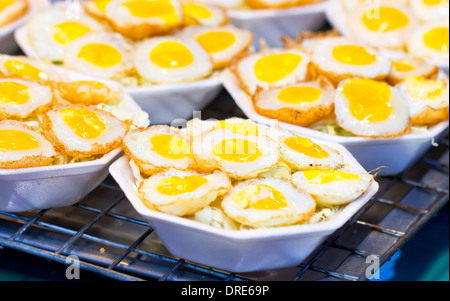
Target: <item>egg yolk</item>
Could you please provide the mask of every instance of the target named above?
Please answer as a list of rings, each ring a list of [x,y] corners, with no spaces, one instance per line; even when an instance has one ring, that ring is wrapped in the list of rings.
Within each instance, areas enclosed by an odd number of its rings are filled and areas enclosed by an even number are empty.
[[[4,152],[9,151],[15,151],[28,150],[35,149],[39,147],[39,143],[37,139],[30,134],[23,131],[17,130],[0,130],[0,151]]]
[[[30,100],[30,96],[28,92],[28,87],[22,84],[14,82],[0,82],[0,102],[6,103],[17,104],[25,104]]]
[[[302,137],[289,137],[284,141],[287,146],[296,151],[304,154],[307,156],[319,159],[323,159],[329,157],[329,154],[321,147],[309,139]]]
[[[4,10],[7,7],[13,4],[14,2],[14,0],[0,0],[0,11]]]
[[[54,39],[60,44],[67,44],[83,36],[87,33],[91,31],[89,27],[83,25],[77,22],[72,21],[68,21],[63,23],[55,25],[53,26],[54,34]]]
[[[110,0],[97,0],[95,3],[96,6],[99,11],[103,13],[105,12],[107,5],[112,1]]]
[[[390,101],[391,95],[391,91],[390,86],[386,83],[368,79],[351,79],[343,86],[343,94],[349,102],[349,108],[354,117],[361,121],[376,122],[384,121],[391,116],[393,109]]]
[[[377,59],[376,55],[368,51],[365,47],[352,45],[344,45],[333,48],[333,57],[338,61],[345,64],[356,65],[360,66],[364,65],[368,65],[374,63]]]
[[[209,181],[205,177],[199,176],[195,176],[179,177],[173,177],[162,180],[158,183],[157,189],[159,193],[169,196],[177,196],[185,193],[189,193],[195,191],[201,186],[207,183]]]
[[[118,64],[122,61],[122,56],[121,52],[114,47],[110,45],[102,43],[94,43],[92,44],[88,44],[82,47],[78,55],[79,58],[81,58],[97,67],[104,68],[109,68],[114,66]]]
[[[286,77],[294,72],[300,63],[302,59],[300,55],[292,53],[288,53],[284,54],[277,54],[266,56],[258,60],[255,65],[254,69],[256,77],[260,80],[264,82],[274,83]]]
[[[131,1],[125,2],[122,5],[126,7],[133,16],[146,19],[149,18],[157,17],[164,20],[168,24],[175,24],[179,22],[179,18],[176,13],[175,9],[169,0],[135,0]]]
[[[321,90],[315,87],[307,86],[298,86],[294,87],[288,87],[281,90],[278,95],[278,99],[283,102],[292,104],[311,103],[315,102],[319,100],[322,94]]]
[[[230,32],[220,31],[213,31],[215,32],[210,32],[202,34],[197,37],[197,40],[208,53],[216,53],[227,49],[233,45],[236,41],[236,36]]]
[[[179,137],[172,135],[164,134],[156,135],[151,138],[152,150],[156,152],[160,156],[170,159],[179,160],[192,157],[192,155],[189,143],[185,140]]]
[[[402,72],[409,72],[414,70],[416,68],[410,64],[406,62],[400,61],[393,61],[392,64],[392,66],[395,71]]]
[[[274,188],[270,186],[262,184],[257,185],[253,185],[247,188],[241,190],[237,192],[232,195],[232,201],[238,205],[245,209],[270,210],[278,210],[289,209],[285,196],[281,192]]]
[[[424,35],[424,42],[427,47],[443,52],[449,52],[449,27],[439,27],[431,30]]]
[[[221,120],[215,127],[216,130],[222,129],[226,129],[231,130],[236,133],[247,136],[250,135],[254,136],[258,136],[259,131],[257,125],[250,121],[246,121],[237,123],[232,123],[225,121],[227,120]]]
[[[428,6],[433,6],[441,4],[443,2],[450,2],[447,0],[423,0],[423,3]]]
[[[167,41],[160,44],[151,51],[150,56],[151,61],[160,67],[169,69],[182,68],[188,66],[194,62],[194,57],[191,51],[184,45],[180,43],[171,41]]]
[[[411,96],[415,99],[426,101],[433,101],[437,100],[441,98],[445,91],[445,85],[443,82],[436,80],[428,80],[423,77],[417,76],[408,77],[405,81],[406,85],[405,84],[406,89]]]
[[[94,112],[84,109],[69,108],[60,110],[60,114],[67,125],[73,130],[75,134],[82,138],[87,139],[94,139],[99,137],[103,132],[106,128],[107,124],[105,120],[100,116]]]
[[[190,16],[201,19],[207,19],[212,17],[212,13],[206,7],[198,5],[191,3],[183,5],[183,11],[185,15]]]
[[[391,7],[380,7],[376,8],[372,15],[366,13],[363,17],[363,22],[368,29],[373,31],[382,32],[387,32],[405,27],[409,24],[409,20],[408,16],[401,11],[395,8]]]
[[[244,139],[227,139],[229,140],[224,140],[213,147],[212,151],[214,155],[226,161],[240,163],[246,163],[255,161],[262,156],[262,152],[258,144],[252,141]]]
[[[49,76],[44,72],[37,68],[29,64],[24,63],[16,60],[9,60],[5,62],[4,67],[10,72],[14,74],[17,74],[30,79],[37,80],[48,80]]]
[[[327,184],[332,182],[341,181],[356,181],[362,179],[359,175],[351,173],[335,170],[313,170],[309,171],[302,171],[307,181],[318,184]]]

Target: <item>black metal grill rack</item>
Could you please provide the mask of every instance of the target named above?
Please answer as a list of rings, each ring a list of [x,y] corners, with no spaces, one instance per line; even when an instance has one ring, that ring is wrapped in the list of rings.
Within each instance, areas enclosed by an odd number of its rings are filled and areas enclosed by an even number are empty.
[[[102,275],[108,279],[127,281],[182,281],[303,281],[324,280],[367,281],[367,271],[371,262],[366,259],[372,255],[377,257],[382,266],[431,218],[449,201],[449,143],[447,130],[444,138],[410,169],[398,176],[378,178],[381,190],[365,207],[342,228],[332,235],[305,261],[292,268],[242,274],[231,273],[196,264],[173,256],[167,251],[150,225],[136,213],[118,186],[111,177],[78,204],[69,207],[22,213],[12,213],[0,212],[0,248],[10,248],[64,264],[72,263],[69,256],[74,255],[79,258],[82,269]],[[227,93],[223,92],[209,107],[202,111],[202,117],[222,119],[234,116],[244,116]]]

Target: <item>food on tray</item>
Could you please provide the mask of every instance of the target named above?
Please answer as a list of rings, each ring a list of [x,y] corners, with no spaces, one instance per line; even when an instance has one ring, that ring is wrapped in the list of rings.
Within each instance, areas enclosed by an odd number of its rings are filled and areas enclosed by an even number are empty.
[[[57,155],[51,143],[42,135],[24,123],[16,120],[8,120],[4,121],[0,121],[0,169],[10,169],[36,167],[50,165],[54,160]]]
[[[354,170],[337,150],[331,147],[274,127],[263,126],[246,119],[232,118],[224,120],[212,120],[204,121],[197,119],[189,121],[185,129],[158,126],[130,131],[123,140],[124,148],[135,178],[136,187],[144,204],[151,209],[191,219],[213,226],[236,230],[284,226],[325,221],[338,211],[340,207],[356,199],[365,192],[374,180],[374,176],[364,172]],[[301,171],[310,173],[311,184],[317,183],[333,187],[338,186],[346,195],[340,195],[339,190],[332,196],[324,196],[328,190],[312,190],[318,198],[301,188],[302,182],[293,183],[293,175]]]
[[[253,104],[257,112],[264,116],[300,126],[308,126],[321,120],[325,117],[331,114],[334,110],[334,99],[335,89],[332,83],[326,77],[320,77],[314,81],[306,81],[288,85],[282,88],[266,89],[258,89],[252,97]]]
[[[406,78],[412,76],[419,76],[430,79],[437,79],[439,72],[439,68],[436,66],[431,64],[420,58],[412,57],[408,56],[396,60],[392,60],[392,64],[391,71],[386,81],[392,85],[394,85],[400,82]]]
[[[353,78],[342,81],[337,90],[335,96],[335,110],[336,120],[339,126],[349,132],[356,136],[369,137],[385,137],[383,138],[396,137],[410,133],[411,129],[411,123],[408,103],[398,89],[384,82],[376,81],[371,79],[359,78]]]
[[[293,84],[307,79],[310,63],[310,55],[299,49],[291,48],[271,48],[263,47],[260,51],[249,54],[243,57],[233,64],[231,69],[239,79],[244,89],[248,94],[253,95],[259,87],[266,89],[282,87],[289,84]]]
[[[446,21],[430,22],[417,28],[411,36],[407,45],[407,49],[409,53],[415,56],[439,62],[449,62],[449,23],[448,19]]]
[[[321,40],[317,42],[314,48],[312,56],[312,61],[314,68],[318,74],[324,75],[336,85],[343,80],[352,77],[359,77],[370,78],[379,80],[383,80],[389,75],[391,68],[391,63],[389,59],[379,53],[374,49],[364,44],[342,37],[329,37]]]
[[[253,36],[250,31],[239,29],[230,25],[225,9],[212,5],[203,5],[188,1],[170,0],[126,0],[96,1],[84,1],[78,17],[66,14],[66,5],[58,4],[38,14],[29,21],[26,27],[27,39],[36,56],[47,61],[96,78],[112,79],[127,87],[131,87],[191,82],[214,76],[216,72],[228,66],[237,57],[247,52],[251,44]]]
[[[129,129],[147,125],[148,115],[131,104],[131,98],[124,93],[122,88],[95,81],[75,81],[61,80],[66,76],[60,76],[57,71],[55,78],[51,78],[44,72],[40,73],[38,67],[48,71],[54,72],[53,68],[45,69],[48,65],[38,60],[2,55],[0,59],[0,118],[3,125],[19,125],[36,134],[36,137],[43,136],[51,146],[52,150],[57,153],[50,155],[39,148],[39,144],[46,145],[41,138],[33,138],[21,133],[3,131],[0,140],[0,154],[1,168],[23,168],[37,166],[33,158],[39,159],[40,154],[44,156],[38,166],[55,165],[94,160],[113,150],[121,147],[123,138]],[[12,150],[16,159],[19,154],[25,158],[22,164],[9,159]],[[16,149],[14,139],[19,142]],[[25,146],[30,141],[30,147]],[[7,75],[2,74],[7,71]]]
[[[0,0],[0,28],[16,20],[22,16],[28,11],[29,5],[28,0]]]
[[[247,51],[251,44],[253,39],[252,33],[246,30],[243,30],[230,25],[226,26],[193,26],[187,27],[178,34],[182,37],[196,40],[210,55],[213,61],[215,69],[222,69],[230,65],[235,58]]]
[[[400,83],[397,86],[409,104],[412,124],[415,126],[424,126],[437,124],[449,119],[449,84],[448,79],[428,79],[418,76],[410,76]]]
[[[255,9],[280,8],[284,8],[300,6],[320,2],[320,0],[245,0],[245,2],[250,8]]]
[[[203,47],[194,40],[188,39],[181,39],[177,37],[168,36],[148,39],[139,43],[137,47],[134,59],[137,72],[144,80],[154,84],[159,84],[185,82],[189,82],[209,77],[213,71],[214,66],[209,55]]]

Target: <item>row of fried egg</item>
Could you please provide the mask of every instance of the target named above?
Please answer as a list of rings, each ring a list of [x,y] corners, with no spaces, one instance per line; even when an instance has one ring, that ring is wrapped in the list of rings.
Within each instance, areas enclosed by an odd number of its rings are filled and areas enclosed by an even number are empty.
[[[197,119],[189,121],[186,128],[182,129],[166,126],[158,126],[130,131],[123,140],[123,147],[131,165],[135,167],[136,187],[144,203],[151,209],[173,215],[191,218],[213,208],[235,223],[249,228],[275,227],[306,223],[320,208],[327,207],[345,206],[363,194],[375,179],[372,175],[355,169],[348,165],[343,155],[333,148],[304,137],[272,127],[262,126],[245,119],[232,118],[224,120],[214,120],[204,121]]]
[[[343,8],[347,28],[354,38],[373,47],[400,50],[421,58],[448,63],[449,59],[449,0],[397,0],[393,1],[379,0],[339,0]]]
[[[93,160],[121,147],[122,140],[129,129],[141,125],[138,119],[133,121],[135,112],[129,115],[123,112],[117,114],[113,113],[116,107],[118,111],[124,109],[125,101],[122,89],[110,86],[101,82],[91,81],[67,81],[48,64],[41,61],[19,56],[0,55],[0,169],[12,169],[45,166],[67,162]]]
[[[28,0],[0,0],[0,28],[7,25],[21,17],[28,12],[29,6]]]
[[[67,6],[55,6],[38,14],[27,23],[28,38],[38,57],[48,61],[62,63],[63,66],[94,76],[118,80],[126,85],[155,84],[167,84],[193,81],[209,77],[216,71],[228,66],[235,57],[247,51],[252,41],[253,36],[251,32],[228,25],[226,15],[218,8],[187,3],[182,6],[177,1],[157,0],[127,0],[123,1],[111,1],[104,7],[99,4],[105,1],[88,1],[84,3],[86,10],[80,11],[76,19],[67,14]],[[184,15],[204,17],[204,22],[188,21],[188,26],[181,22],[175,33],[172,28],[167,31],[155,28],[165,25],[163,12],[171,10],[164,5],[184,7]],[[141,37],[132,37],[120,28],[93,16],[89,9],[90,6],[104,8],[106,13],[110,11],[114,15],[111,20],[119,20],[129,26],[130,32],[136,34],[143,27],[155,31],[143,33]],[[130,16],[115,16],[114,13],[126,13]],[[144,16],[146,13],[155,15]]]
[[[254,9],[279,9],[302,6],[317,3],[323,0],[229,0],[225,1],[219,0],[192,0],[195,2],[202,4],[211,4],[218,5],[224,7],[228,9],[249,10]]]
[[[364,43],[340,36],[334,31],[322,33],[304,33],[296,40],[285,38],[286,47],[280,48],[262,47],[259,51],[250,53],[236,61],[230,68],[236,76],[242,89],[252,100],[255,110],[261,115],[281,121],[305,127],[311,126],[329,119],[334,121],[350,135],[369,137],[395,137],[410,133],[412,126],[428,127],[447,120],[449,116],[449,85],[448,78],[438,78],[439,68],[421,59],[409,56],[393,59]]]

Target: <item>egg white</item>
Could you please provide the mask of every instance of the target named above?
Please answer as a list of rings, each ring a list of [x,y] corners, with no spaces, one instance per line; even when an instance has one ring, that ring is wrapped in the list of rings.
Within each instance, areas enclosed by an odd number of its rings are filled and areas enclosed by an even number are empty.
[[[0,54],[0,75],[1,73],[8,77],[21,78],[27,80],[48,82],[49,81],[61,81],[65,78],[50,64],[45,61],[31,58],[23,56],[16,56]],[[31,77],[20,71],[28,65],[36,69],[39,75]]]
[[[449,21],[442,21],[430,22],[422,25],[415,30],[410,39],[407,45],[407,50],[411,55],[428,60],[434,63],[435,62],[440,64],[449,62],[449,50],[443,51],[437,50],[433,48],[428,47],[425,43],[424,38],[425,34],[436,28],[444,27],[449,29]]]
[[[223,26],[229,24],[229,18],[227,13],[224,7],[213,4],[200,4],[193,1],[188,1],[185,3],[183,3],[183,10],[185,19],[184,21],[185,25],[189,26],[193,25],[212,26]],[[196,9],[207,11],[210,14],[206,16],[199,15],[196,11]]]
[[[440,3],[432,5],[427,5],[424,0],[410,0],[410,5],[413,11],[423,23],[439,20],[449,19],[449,0],[441,0]]]

